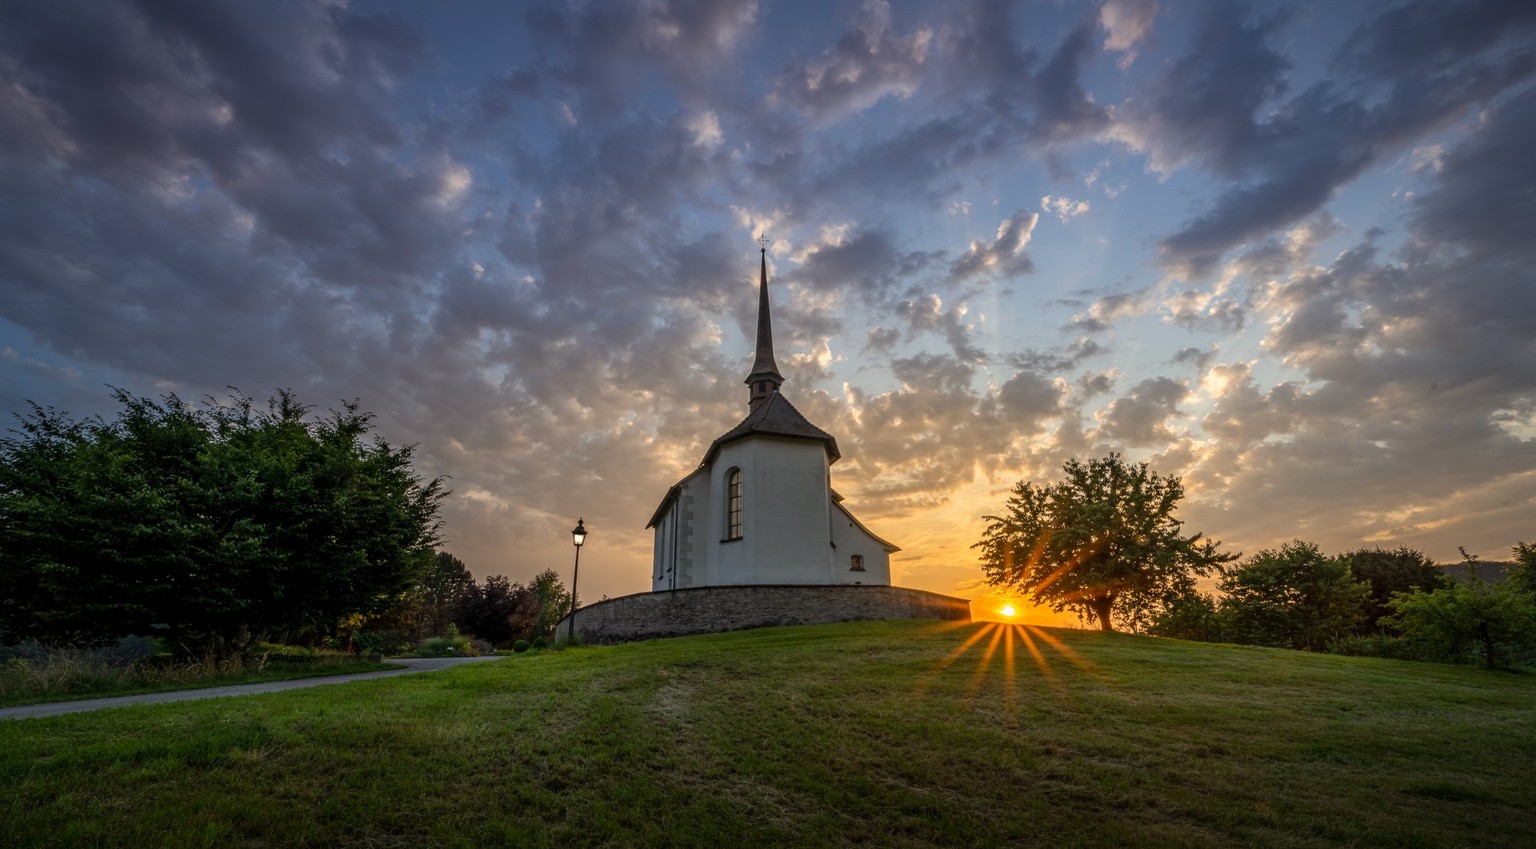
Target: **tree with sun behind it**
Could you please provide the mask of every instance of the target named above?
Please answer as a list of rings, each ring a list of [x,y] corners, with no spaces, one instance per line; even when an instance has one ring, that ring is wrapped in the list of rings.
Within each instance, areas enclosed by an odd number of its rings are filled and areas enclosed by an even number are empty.
[[[1218,551],[1219,544],[1198,533],[1186,536],[1173,513],[1184,492],[1179,478],[1151,473],[1146,463],[1128,464],[1115,452],[1107,457],[1083,463],[1075,459],[1064,464],[1065,480],[1042,487],[1023,480],[1014,487],[1002,516],[988,515],[983,538],[976,544],[988,582],[1025,593],[1058,611],[1070,610],[1110,632],[1116,624],[1139,631],[1171,601],[1192,591],[1195,577],[1239,556]]]

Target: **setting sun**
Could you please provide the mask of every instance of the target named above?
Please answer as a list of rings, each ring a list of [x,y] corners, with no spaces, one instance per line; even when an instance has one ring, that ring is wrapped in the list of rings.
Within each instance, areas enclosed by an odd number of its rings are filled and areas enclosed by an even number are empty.
[[[1013,617],[1017,614],[1015,608],[1010,604],[1005,606],[998,612],[1005,617]]]

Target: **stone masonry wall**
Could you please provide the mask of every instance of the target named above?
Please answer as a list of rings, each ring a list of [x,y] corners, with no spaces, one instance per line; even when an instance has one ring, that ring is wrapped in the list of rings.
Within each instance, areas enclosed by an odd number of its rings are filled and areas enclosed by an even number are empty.
[[[970,621],[970,601],[920,590],[888,586],[826,585],[769,586],[748,585],[705,587],[637,594],[598,602],[577,610],[577,633],[588,643],[609,643],[774,626],[880,619],[926,619]],[[563,639],[569,634],[569,616],[559,624],[557,634]]]

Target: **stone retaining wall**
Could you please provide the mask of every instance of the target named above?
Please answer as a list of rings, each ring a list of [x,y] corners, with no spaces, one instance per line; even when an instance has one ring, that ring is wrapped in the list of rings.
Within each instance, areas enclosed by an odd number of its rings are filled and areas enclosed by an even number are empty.
[[[586,643],[609,643],[774,626],[882,619],[926,619],[970,621],[970,601],[920,590],[887,586],[837,585],[749,585],[704,587],[637,594],[593,603],[578,610],[576,631]],[[560,639],[568,638],[569,616],[558,625],[557,634]]]

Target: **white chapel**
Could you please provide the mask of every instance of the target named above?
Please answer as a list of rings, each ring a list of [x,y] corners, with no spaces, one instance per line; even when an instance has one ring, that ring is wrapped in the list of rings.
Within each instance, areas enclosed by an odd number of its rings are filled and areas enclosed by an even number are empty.
[[[654,530],[652,588],[654,592],[713,586],[772,585],[890,585],[890,555],[901,549],[872,533],[852,515],[830,484],[830,467],[841,457],[835,438],[806,419],[779,390],[784,381],[774,360],[765,245],[762,250],[755,363],[747,379],[749,413],[741,422],[714,440],[696,470],[668,489],[646,527]]]

